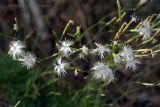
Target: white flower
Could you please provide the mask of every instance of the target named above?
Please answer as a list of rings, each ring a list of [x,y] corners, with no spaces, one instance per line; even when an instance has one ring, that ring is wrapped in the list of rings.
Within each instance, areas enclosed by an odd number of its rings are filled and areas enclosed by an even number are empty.
[[[121,54],[122,59],[125,61],[126,65],[125,66],[126,70],[129,69],[127,70],[135,71],[137,68],[137,64],[141,64],[140,63],[139,61],[135,59],[133,51],[131,47],[127,45],[128,46],[124,46],[123,49],[122,53]]]
[[[36,56],[31,53],[27,53],[25,54],[24,54],[22,59],[21,59],[23,67],[24,66],[28,68],[26,69],[29,69],[33,67],[35,65],[36,61]]]
[[[86,48],[85,44],[81,49],[82,53],[81,51],[79,55],[81,57],[79,58],[84,58],[84,55],[88,55],[89,54],[89,50],[87,46]]]
[[[61,58],[57,59],[56,65],[55,63],[54,65],[54,69],[55,73],[59,76],[65,75],[67,73],[65,69],[69,64],[66,62],[62,62]]]
[[[101,44],[96,43],[94,44],[98,47],[95,49],[93,49],[91,53],[100,55],[101,59],[105,58],[104,57],[104,54],[105,56],[107,52],[109,54],[111,50],[108,48],[107,48]]]
[[[114,79],[114,75],[112,71],[107,65],[103,63],[97,62],[92,69],[93,71],[94,69],[94,73],[93,76],[95,79],[99,79],[111,81]]]
[[[69,47],[74,43],[72,41],[66,40],[61,42],[60,52],[62,52],[64,56],[68,57],[72,52],[72,49]]]
[[[136,65],[141,63],[137,60],[131,59],[129,61],[128,59],[125,66],[126,70],[127,70],[127,69],[132,71],[136,71],[137,67],[138,66]]]
[[[138,29],[139,35],[142,36],[144,37],[141,39],[145,40],[149,39],[151,36],[151,30],[150,21],[149,23],[146,19],[145,21],[143,21],[140,29]]]
[[[127,60],[134,57],[133,51],[131,47],[127,45],[125,46],[124,46],[122,51],[121,56],[124,60]]]
[[[21,49],[25,48],[25,44],[23,42],[18,40],[19,41],[12,41],[10,44],[8,54],[14,59],[16,59],[16,57],[21,56],[23,52],[23,50]]]

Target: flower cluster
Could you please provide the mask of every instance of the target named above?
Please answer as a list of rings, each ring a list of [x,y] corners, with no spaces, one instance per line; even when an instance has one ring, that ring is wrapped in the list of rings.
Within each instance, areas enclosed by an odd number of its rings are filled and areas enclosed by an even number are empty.
[[[36,61],[36,57],[32,53],[26,52],[24,51],[25,45],[23,42],[18,40],[19,41],[12,41],[9,47],[10,47],[8,54],[15,60],[17,60],[21,61],[23,66],[26,66],[27,69],[29,69],[33,67],[35,65]],[[63,76],[67,74],[66,68],[70,67],[69,66],[69,62],[68,64],[67,62],[62,60],[63,58],[67,58],[75,52],[73,48],[70,46],[74,43],[73,42],[66,39],[64,40],[66,41],[61,41],[59,45],[59,49],[60,55],[57,59],[56,57],[56,61],[53,65],[54,69],[54,72],[59,76]],[[113,54],[113,59],[114,63],[126,63],[125,66],[126,70],[130,70],[135,71],[137,68],[137,64],[141,63],[139,61],[135,59],[133,51],[131,47],[127,45],[123,47],[122,46],[122,51],[121,51],[117,54]],[[79,54],[80,58],[84,58],[88,55],[90,54],[92,55],[96,55],[100,56],[101,60],[102,61],[103,61],[104,57],[107,57],[106,54],[111,55],[115,52],[112,52],[108,45],[104,45],[96,43],[95,42],[96,48],[94,49],[90,49],[87,47],[85,45],[80,48],[79,49]],[[99,79],[111,81],[115,78],[112,70],[110,69],[109,64],[104,64],[107,62],[97,62],[97,63],[90,69],[94,71],[93,77],[96,79]],[[117,42],[116,44],[113,45],[117,45]]]
[[[19,40],[16,41],[11,41],[10,46],[9,44],[9,49],[8,53],[14,60],[18,60],[22,62],[22,65],[26,67],[28,69],[32,68],[35,64],[36,63],[36,59],[35,55],[31,54],[33,53],[25,52],[24,49],[26,46],[24,45],[26,44]]]
[[[96,79],[100,79],[104,80],[113,81],[115,77],[114,76],[112,69],[112,65],[108,64],[111,63],[115,63],[113,64],[118,65],[122,64],[126,70],[132,71],[136,71],[138,67],[136,66],[140,64],[140,63],[139,59],[136,59],[134,50],[129,45],[125,44],[119,44],[118,41],[113,41],[113,42],[112,46],[116,47],[117,50],[121,50],[118,53],[113,50],[112,51],[111,44],[107,44],[103,45],[95,42],[96,49],[90,49],[87,47],[85,45],[78,49],[71,47],[72,45],[73,47],[74,42],[66,39],[65,40],[60,42],[59,47],[59,51],[61,54],[61,58],[57,59],[57,63],[55,64],[54,65],[54,70],[59,76],[66,75],[66,71],[65,68],[69,67],[69,64],[60,60],[64,59],[63,58],[63,57],[67,58],[71,55],[77,52],[79,52],[79,59],[84,58],[88,55],[97,55],[99,56],[101,60],[99,63],[99,61],[90,69],[94,71],[93,77]],[[142,40],[144,41],[150,38],[151,36],[151,28],[150,23],[146,20],[142,22],[141,21],[141,25],[137,31],[139,34],[139,36],[143,36]],[[138,19],[135,15],[132,15],[131,22],[137,22],[138,20]],[[108,60],[107,62],[106,59],[108,57],[114,57],[111,59],[113,59],[112,61]]]
[[[112,55],[113,55],[113,60],[115,64],[120,63],[118,64],[123,63],[121,64],[125,63],[125,66],[126,70],[136,71],[137,69],[137,65],[141,63],[135,58],[135,55],[132,49],[129,45],[127,45],[120,47],[123,49],[117,54],[116,54],[113,52],[111,50],[108,44],[104,45],[96,43],[95,42],[96,48],[94,49],[90,49],[87,47],[85,45],[78,49],[76,49],[72,47],[69,47],[74,43],[68,40],[66,38],[65,41],[59,42],[61,43],[59,47],[59,52],[62,53],[60,58],[56,59],[57,60],[55,64],[54,65],[54,69],[55,73],[59,76],[66,75],[67,71],[65,69],[70,66],[69,65],[68,63],[64,61],[63,63],[62,59],[64,58],[68,58],[69,56],[69,55],[73,54],[78,51],[72,51],[75,50],[79,50],[79,54],[80,58],[84,58],[88,55],[96,55],[100,56],[101,62],[98,62],[90,69],[94,71],[94,75],[92,76],[96,79],[99,79],[111,81],[115,79],[112,69],[110,69],[110,65],[108,64],[104,64],[107,62],[103,62],[103,60],[106,56],[107,58],[106,54],[108,54],[108,56]],[[116,42],[115,40],[113,45],[117,46],[118,44],[117,40]]]
[[[143,42],[151,38],[152,28],[150,23],[151,22],[146,19],[138,24],[136,28],[134,30],[138,35],[128,40],[127,42],[120,41],[116,39],[112,40],[112,42],[107,44],[93,43],[97,47],[91,49],[86,45],[82,45],[80,44],[81,47],[77,48],[78,45],[74,41],[75,38],[72,39],[74,40],[70,40],[65,38],[63,42],[61,37],[59,41],[57,41],[57,50],[59,51],[51,56],[55,57],[52,65],[53,69],[54,72],[59,76],[63,76],[67,75],[67,71],[71,69],[75,71],[78,71],[76,70],[80,68],[73,65],[77,65],[78,64],[74,64],[77,58],[81,60],[82,59],[86,59],[87,61],[87,56],[98,56],[98,58],[96,58],[101,60],[96,62],[90,69],[90,71],[93,71],[93,77],[96,79],[106,80],[110,82],[114,80],[115,78],[114,72],[116,69],[116,67],[122,65],[125,69],[127,71],[135,71],[138,69],[138,65],[142,63],[140,63],[140,58],[136,58],[137,51],[135,50],[137,50],[141,47],[138,47],[138,49],[134,49],[132,48],[129,42],[130,41],[134,40],[135,37],[139,40],[142,40],[138,38],[142,36],[142,38]],[[29,52],[24,51],[25,47],[26,47],[24,43],[22,41],[18,40],[16,41],[12,41],[9,47],[9,49],[8,54],[15,60],[21,61],[22,65],[26,67],[28,69],[32,68],[35,65],[36,61],[36,56],[33,54]],[[127,27],[131,25],[131,23],[139,21],[135,15],[133,15],[129,24],[124,27],[122,26],[120,31],[116,34],[119,36],[126,31]],[[74,44],[76,44],[76,47],[74,47]],[[151,49],[147,49],[145,50],[149,50]],[[142,52],[145,53],[147,52]]]

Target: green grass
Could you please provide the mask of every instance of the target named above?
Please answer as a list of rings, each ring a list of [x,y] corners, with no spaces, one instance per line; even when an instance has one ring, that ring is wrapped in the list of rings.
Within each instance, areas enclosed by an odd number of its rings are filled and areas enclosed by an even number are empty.
[[[52,74],[45,76],[41,76],[42,72],[42,71],[35,69],[31,70],[27,70],[24,68],[22,66],[19,62],[11,60],[13,59],[11,58],[6,55],[0,55],[0,98],[3,98],[4,100],[3,102],[13,106],[19,101],[20,103],[15,107],[101,107],[106,106],[102,99],[100,95],[102,90],[101,91],[101,87],[97,88],[95,82],[93,86],[93,82],[88,82],[88,84],[82,88],[80,89],[75,89],[68,86],[66,87],[57,87],[56,82],[57,78]]]

